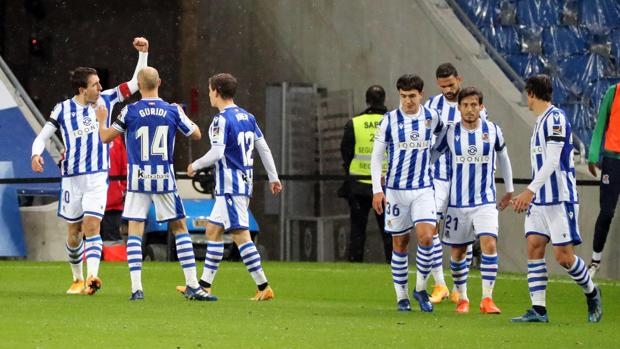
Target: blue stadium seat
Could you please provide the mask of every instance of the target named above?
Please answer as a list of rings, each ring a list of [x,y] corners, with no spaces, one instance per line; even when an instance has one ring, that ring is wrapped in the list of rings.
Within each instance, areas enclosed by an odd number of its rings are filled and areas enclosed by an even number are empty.
[[[565,0],[562,8],[561,19],[561,23],[566,26],[572,26],[576,27],[579,26],[579,14],[580,0]]]
[[[570,82],[567,82],[561,75],[557,74],[551,74],[552,85],[553,89],[552,98],[552,102],[556,105],[558,105],[572,101],[580,100],[579,93],[571,86]]]
[[[523,77],[527,77],[538,74],[543,73],[545,65],[544,62],[540,56],[532,54],[513,54],[506,57],[507,61],[510,65],[519,75]]]
[[[458,0],[458,2],[461,7],[467,14],[470,19],[475,23],[478,28],[485,26],[493,25],[499,23],[499,4],[500,0]]]
[[[545,27],[559,25],[560,23],[560,13],[558,10],[562,8],[559,0],[519,0],[517,4],[517,15],[518,23],[528,27],[541,26]]]
[[[588,83],[609,76],[613,76],[615,73],[615,69],[610,59],[604,57],[598,54],[590,53],[589,54],[580,56],[572,56],[560,63],[561,70],[562,74],[567,80],[571,82],[571,86],[582,93],[587,87]]]
[[[539,55],[542,54],[542,27],[528,27],[522,26],[519,31],[520,35],[521,48],[522,52],[527,53]]]
[[[490,26],[486,27],[482,27],[481,32],[490,43],[501,53],[505,55],[516,54],[521,53],[521,45],[518,33],[516,28],[512,26]]]
[[[587,27],[590,31],[595,32],[607,31],[611,28],[615,28],[620,27],[620,3],[616,0],[582,0],[579,9],[580,25]]]
[[[585,35],[579,28],[563,26],[551,26],[553,27],[545,28],[542,34],[543,52],[547,57],[566,57],[576,55],[581,55],[587,53],[587,44]]]

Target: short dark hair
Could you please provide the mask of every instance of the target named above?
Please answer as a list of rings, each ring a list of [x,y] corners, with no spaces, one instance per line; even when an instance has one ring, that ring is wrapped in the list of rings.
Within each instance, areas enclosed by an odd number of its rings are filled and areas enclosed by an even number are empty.
[[[367,105],[375,107],[380,107],[384,106],[385,102],[385,91],[382,86],[378,85],[372,85],[367,89],[366,94],[366,101]]]
[[[470,86],[460,90],[457,99],[459,105],[463,99],[470,96],[477,96],[479,104],[483,104],[483,95],[481,91],[475,87]]]
[[[416,90],[419,92],[423,92],[424,83],[422,79],[418,76],[413,74],[405,74],[398,78],[396,86],[398,90],[403,90],[405,91]]]
[[[450,63],[444,63],[440,65],[439,65],[436,70],[436,77],[437,79],[442,78],[447,78],[451,76],[457,77],[459,76],[457,71],[455,67]]]
[[[79,94],[79,88],[88,88],[88,80],[91,75],[98,75],[97,71],[93,68],[85,67],[78,67],[70,72],[70,81],[73,89]]]
[[[527,78],[525,88],[526,93],[531,94],[536,98],[544,101],[551,102],[553,89],[551,80],[549,76],[544,74],[540,74]]]
[[[220,96],[224,99],[232,99],[235,95],[237,87],[237,79],[232,75],[228,73],[220,73],[216,74],[209,78],[209,85],[211,89],[217,91]]]

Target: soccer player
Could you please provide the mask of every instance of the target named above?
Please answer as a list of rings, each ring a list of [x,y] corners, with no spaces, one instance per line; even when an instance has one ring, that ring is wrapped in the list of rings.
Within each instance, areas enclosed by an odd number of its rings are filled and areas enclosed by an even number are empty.
[[[101,286],[101,281],[98,276],[102,247],[102,240],[100,236],[100,223],[105,211],[108,183],[109,157],[108,153],[109,147],[100,141],[94,108],[103,104],[110,112],[115,104],[124,100],[138,90],[137,75],[138,71],[147,64],[148,52],[148,41],[144,38],[134,38],[133,45],[139,52],[139,59],[132,79],[111,89],[103,91],[96,70],[91,68],[79,67],[72,72],[71,83],[76,93],[74,97],[57,104],[52,112],[49,120],[33,142],[31,164],[33,171],[42,173],[44,164],[41,155],[45,148],[45,142],[59,129],[63,139],[65,151],[61,166],[62,179],[58,210],[58,216],[64,218],[68,224],[68,233],[66,248],[73,276],[73,282],[66,294],[94,294]],[[86,253],[87,275],[86,284],[84,281],[82,259]]]
[[[108,113],[104,106],[100,106],[97,111],[100,137],[103,142],[108,143],[121,134],[125,132],[128,159],[127,192],[123,214],[123,218],[129,221],[127,250],[132,289],[130,300],[142,300],[144,296],[141,280],[142,258],[142,238],[145,222],[151,203],[154,203],[158,222],[168,222],[169,228],[175,236],[177,255],[185,276],[186,284],[185,296],[191,300],[209,301],[218,299],[208,294],[200,288],[197,280],[195,260],[191,238],[186,227],[184,206],[177,192],[173,164],[173,155],[176,130],[193,140],[201,139],[200,129],[190,121],[178,105],[170,104],[159,98],[158,91],[161,82],[157,69],[145,66],[138,74],[138,82],[142,99],[124,108],[110,129],[106,127]]]
[[[597,322],[601,320],[602,314],[601,289],[592,282],[584,261],[574,253],[574,246],[582,242],[578,226],[578,197],[573,159],[573,148],[570,124],[564,111],[551,104],[552,86],[550,78],[544,74],[527,78],[525,89],[528,101],[528,108],[537,117],[530,143],[531,161],[533,180],[525,190],[514,199],[513,208],[518,213],[527,212],[525,219],[525,235],[527,240],[528,260],[528,283],[530,296],[533,307],[522,316],[513,318],[512,322],[548,322],[545,299],[548,276],[544,257],[546,245],[551,241],[556,260],[583,290],[586,296],[588,311],[588,321]]]
[[[282,189],[270,150],[253,115],[236,105],[233,100],[237,86],[237,79],[230,74],[220,73],[209,78],[209,96],[211,105],[220,111],[213,119],[209,129],[211,148],[206,154],[189,165],[187,171],[192,178],[198,170],[215,165],[216,186],[215,184],[215,203],[206,228],[206,234],[208,241],[203,274],[199,284],[209,292],[224,252],[223,233],[230,233],[239,250],[242,259],[257,286],[257,290],[252,300],[261,301],[273,299],[275,294],[269,285],[261,264],[261,257],[249,233],[248,207],[253,185],[253,149],[257,150],[268,174],[270,189],[274,195],[278,194]],[[176,289],[182,293],[184,287],[180,286]]]
[[[442,94],[430,97],[425,104],[427,108],[436,109],[444,125],[453,125],[461,120],[461,114],[458,108],[457,98],[460,91],[463,78],[457,71],[452,63],[443,63],[436,68],[436,83]],[[430,299],[435,305],[450,296],[451,301],[456,304],[461,299],[454,283],[451,296],[444,279],[442,262],[444,258],[439,234],[441,229],[438,223],[433,239],[433,252],[431,274],[436,281]],[[449,152],[447,152],[433,163],[432,172],[435,195],[438,222],[442,221],[448,205],[450,182],[450,165]],[[470,266],[473,259],[473,244],[468,244],[467,249],[467,261]],[[480,118],[486,121],[487,110],[483,107],[480,113]]]
[[[513,193],[512,172],[507,150],[501,129],[495,124],[480,118],[480,114],[483,109],[483,95],[476,87],[467,87],[458,93],[458,106],[462,119],[453,125],[448,126],[440,135],[433,149],[431,162],[439,158],[440,153],[449,152],[450,167],[449,198],[442,242],[451,247],[451,267],[455,285],[460,298],[456,309],[458,313],[469,313],[469,300],[467,294],[467,279],[469,264],[466,259],[467,246],[471,245],[478,236],[482,252],[480,269],[482,277],[482,300],[480,304],[480,313],[491,314],[500,314],[500,309],[495,305],[492,296],[498,269],[497,243],[498,229],[498,209],[502,210],[509,205]],[[496,205],[495,172],[495,162],[496,156],[499,161],[505,183],[506,192]]]
[[[375,137],[371,159],[371,174],[373,189],[373,207],[378,214],[382,214],[385,206],[385,232],[392,234],[393,248],[391,266],[397,301],[397,310],[410,312],[411,308],[408,292],[408,248],[410,230],[414,228],[418,241],[416,262],[417,266],[416,285],[413,296],[418,302],[422,312],[433,312],[433,306],[426,291],[427,277],[430,271],[436,216],[435,200],[430,171],[430,150],[433,134],[438,134],[443,125],[436,111],[422,106],[424,81],[419,77],[410,73],[399,77],[396,85],[400,99],[400,107],[386,114],[383,118]],[[388,154],[388,167],[385,179],[386,193],[383,192],[381,171],[386,149]]]

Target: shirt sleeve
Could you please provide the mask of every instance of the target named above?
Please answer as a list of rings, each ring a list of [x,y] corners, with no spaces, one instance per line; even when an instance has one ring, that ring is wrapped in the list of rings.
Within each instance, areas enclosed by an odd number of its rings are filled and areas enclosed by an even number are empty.
[[[499,126],[495,125],[496,133],[495,145],[494,146],[495,151],[500,152],[506,147],[506,145],[502,130]]]
[[[608,123],[608,119],[610,114],[617,87],[614,85],[607,90],[601,103],[600,106],[596,123],[589,149],[588,158],[588,163],[598,163],[600,159],[600,155],[605,131]]]
[[[433,134],[437,136],[442,130],[444,127],[443,120],[442,122],[441,118],[437,112],[433,110],[431,110],[431,112],[433,115],[433,116],[436,121],[435,126],[433,130]]]
[[[227,141],[226,130],[226,119],[220,115],[217,115],[213,120],[210,126],[209,131],[209,135],[211,146],[225,146]]]
[[[341,155],[343,160],[343,165],[345,173],[349,175],[349,168],[352,161],[354,157],[355,143],[355,137],[353,127],[353,121],[349,120],[344,127],[344,131],[340,146]]]
[[[562,113],[558,111],[554,111],[546,120],[545,126],[547,133],[546,139],[547,144],[554,143],[563,143],[567,136],[567,127],[566,116]]]
[[[386,113],[376,131],[371,158],[371,177],[373,192],[375,194],[383,191],[381,182],[383,159],[384,161],[385,153],[387,148],[386,141],[387,136],[386,135],[387,127],[389,122],[389,118]]]
[[[47,122],[48,123],[52,125],[55,129],[59,129],[60,127],[59,121],[60,113],[61,115],[63,109],[62,104],[63,103],[58,103],[53,109]]]
[[[121,111],[115,122],[113,123],[111,127],[120,132],[123,133],[126,131],[126,115],[128,110],[128,106],[125,106]]]
[[[545,159],[542,166],[528,187],[529,190],[535,193],[543,186],[546,181],[559,166],[562,151],[563,147],[563,144],[556,142],[552,142],[547,144],[545,155]]]
[[[186,136],[190,136],[194,131],[197,126],[189,119],[180,105],[175,105],[177,113],[176,113],[178,117],[177,129]]]
[[[252,118],[254,126],[254,136],[255,142],[258,140],[263,139],[264,136],[260,128],[257,123],[255,118],[252,115]]]

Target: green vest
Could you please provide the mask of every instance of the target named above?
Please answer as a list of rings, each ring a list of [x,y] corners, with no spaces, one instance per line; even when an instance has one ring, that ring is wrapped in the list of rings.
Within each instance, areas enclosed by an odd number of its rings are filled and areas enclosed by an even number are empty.
[[[354,157],[349,167],[349,173],[353,175],[358,175],[371,176],[370,162],[376,129],[379,127],[383,114],[363,114],[352,118],[355,138]],[[372,180],[357,180],[362,183],[371,184]],[[387,162],[385,159],[382,168],[387,170]]]

